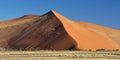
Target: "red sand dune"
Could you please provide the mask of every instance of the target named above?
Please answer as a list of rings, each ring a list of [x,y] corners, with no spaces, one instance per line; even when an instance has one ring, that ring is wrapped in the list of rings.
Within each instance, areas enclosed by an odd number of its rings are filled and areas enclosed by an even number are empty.
[[[89,49],[93,50],[100,49],[107,49],[109,50],[120,49],[120,30],[116,30],[114,29],[101,26],[98,25],[85,22],[83,22],[73,21],[66,18],[54,11],[51,11],[41,16],[37,15],[26,15],[22,17],[14,19],[7,21],[0,22],[0,45],[1,49],[7,49],[24,50],[63,50],[78,49],[89,50]]]

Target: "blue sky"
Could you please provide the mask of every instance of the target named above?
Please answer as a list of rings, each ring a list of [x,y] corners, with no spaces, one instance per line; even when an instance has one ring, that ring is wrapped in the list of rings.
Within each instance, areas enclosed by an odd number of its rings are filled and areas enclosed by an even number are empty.
[[[49,11],[50,10],[54,10],[66,17],[72,20],[76,20],[88,22],[101,25],[106,26],[111,28],[120,29],[120,0],[0,0],[0,21],[7,20],[18,17],[20,17],[27,14],[34,14],[41,15]]]

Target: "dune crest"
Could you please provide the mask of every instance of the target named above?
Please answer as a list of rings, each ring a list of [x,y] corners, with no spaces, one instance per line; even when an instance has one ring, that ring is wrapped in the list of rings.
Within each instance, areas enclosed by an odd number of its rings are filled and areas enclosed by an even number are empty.
[[[37,15],[26,15],[22,17],[7,21],[0,22],[0,42],[0,47],[3,48],[7,49],[24,50],[63,50],[80,49],[87,50],[92,49],[90,50],[103,49],[113,50],[116,49],[120,49],[120,40],[119,35],[120,37],[120,32],[117,30],[109,28],[103,27],[101,26],[88,23],[80,22],[73,21],[68,19],[56,12],[52,10],[51,11],[41,16]]]

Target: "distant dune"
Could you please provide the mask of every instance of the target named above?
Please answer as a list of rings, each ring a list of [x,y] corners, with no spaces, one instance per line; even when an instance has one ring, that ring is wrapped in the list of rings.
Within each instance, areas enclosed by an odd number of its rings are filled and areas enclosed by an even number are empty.
[[[54,11],[51,11],[41,16],[37,15],[24,15],[23,17],[17,18],[14,19],[1,22],[0,23],[0,46],[2,51],[2,49],[24,50],[69,50],[74,49],[72,50],[78,49],[87,50],[91,49],[92,50],[101,49],[112,50],[116,49],[120,49],[120,30],[118,30],[101,26],[98,25],[85,22],[73,21],[68,19],[64,17],[58,13]]]

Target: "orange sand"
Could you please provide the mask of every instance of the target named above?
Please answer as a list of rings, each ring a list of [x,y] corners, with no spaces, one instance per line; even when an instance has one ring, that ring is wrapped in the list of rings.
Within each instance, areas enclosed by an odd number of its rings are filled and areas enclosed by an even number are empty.
[[[98,25],[85,22],[83,22],[73,21],[66,18],[58,13],[54,11],[51,11],[41,16],[37,15],[26,15],[22,17],[14,19],[13,20],[0,22],[0,34],[1,32],[0,39],[0,47],[8,49],[12,49],[33,50],[47,50],[45,49],[54,50],[59,50],[76,49],[80,49],[87,50],[92,49],[90,50],[102,49],[106,49],[111,50],[116,49],[120,49],[120,30],[116,30],[114,29],[101,26]]]

